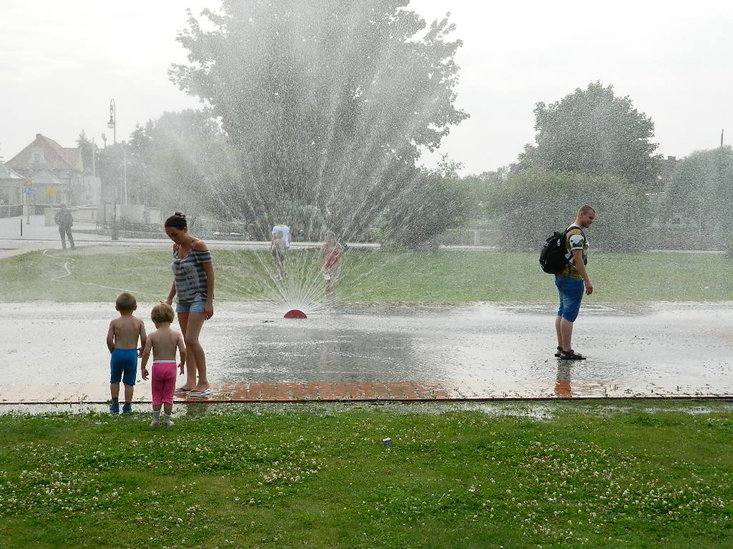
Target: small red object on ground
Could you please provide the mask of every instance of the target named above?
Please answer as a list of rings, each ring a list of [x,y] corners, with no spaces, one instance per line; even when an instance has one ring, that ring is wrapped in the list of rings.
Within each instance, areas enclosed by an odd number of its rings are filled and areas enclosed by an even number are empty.
[[[303,311],[296,309],[295,309],[288,311],[284,316],[284,318],[294,318],[303,319],[307,318],[307,316]]]

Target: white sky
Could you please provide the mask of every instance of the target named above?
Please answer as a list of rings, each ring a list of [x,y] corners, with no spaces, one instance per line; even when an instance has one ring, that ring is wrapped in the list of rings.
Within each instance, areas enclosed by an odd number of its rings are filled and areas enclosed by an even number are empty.
[[[721,129],[726,128],[726,143],[733,142],[733,8],[729,1],[625,0],[606,2],[587,0],[519,0],[500,2],[477,0],[412,0],[409,7],[430,20],[450,12],[457,29],[454,35],[465,42],[456,59],[461,68],[457,105],[472,115],[447,136],[439,152],[465,164],[463,173],[480,173],[514,162],[526,143],[534,142],[534,105],[540,101],[551,103],[594,80],[613,85],[617,95],[629,95],[637,109],[653,118],[660,154],[680,156],[719,145]],[[168,81],[167,70],[172,62],[185,62],[185,53],[174,39],[177,31],[185,27],[185,8],[219,7],[219,0],[128,0],[117,2],[86,0],[0,0],[0,157],[9,160],[41,133],[70,148],[82,130],[102,146],[101,133],[113,140],[107,125],[110,99],[114,97],[117,110],[117,140],[126,139],[135,126],[164,113],[198,105],[197,100],[186,96]],[[432,165],[436,158],[425,157],[425,164]]]

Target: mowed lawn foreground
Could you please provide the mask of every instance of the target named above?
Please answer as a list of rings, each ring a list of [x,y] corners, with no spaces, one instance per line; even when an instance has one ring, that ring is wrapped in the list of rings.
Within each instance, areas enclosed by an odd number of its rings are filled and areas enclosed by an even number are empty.
[[[345,256],[338,291],[340,300],[346,302],[458,303],[488,301],[505,302],[554,303],[556,296],[552,276],[541,272],[535,253],[452,250],[429,252],[404,252],[350,248]],[[0,261],[0,278],[3,282],[2,302],[41,301],[88,302],[112,301],[121,290],[133,291],[142,301],[164,299],[172,283],[169,252],[144,250],[136,247],[114,248],[95,246],[73,250],[35,251]],[[592,254],[588,267],[596,291],[587,301],[601,303],[679,301],[709,302],[733,300],[733,261],[724,255],[661,253]],[[272,281],[273,267],[269,251],[219,249],[211,242],[217,277],[216,300],[230,301],[272,298],[281,295],[283,286]],[[323,282],[319,274],[318,249],[292,249],[285,262],[288,273],[286,293],[308,296],[316,300],[322,298]]]
[[[733,422],[730,402],[592,403],[496,404],[461,408],[442,404],[366,406],[332,405],[232,407],[217,411],[194,405],[169,429],[148,427],[148,413],[116,418],[101,414],[0,416],[3,446],[0,452],[0,545],[4,547],[267,547],[280,548],[607,547],[712,548],[733,546]],[[389,436],[391,448],[382,443]]]

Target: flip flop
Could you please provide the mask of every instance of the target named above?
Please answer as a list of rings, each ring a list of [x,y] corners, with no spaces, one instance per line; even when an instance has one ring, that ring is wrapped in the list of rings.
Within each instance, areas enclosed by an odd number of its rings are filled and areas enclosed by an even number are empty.
[[[186,394],[194,391],[194,389],[190,389],[182,387],[175,390],[174,395],[184,395]]]
[[[192,391],[188,393],[188,397],[192,398],[196,398],[210,396],[214,392],[210,389],[205,389],[207,390],[199,391]]]

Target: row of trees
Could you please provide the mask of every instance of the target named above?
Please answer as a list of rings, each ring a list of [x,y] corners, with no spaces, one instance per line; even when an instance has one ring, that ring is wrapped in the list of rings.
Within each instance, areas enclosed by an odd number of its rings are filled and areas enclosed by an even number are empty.
[[[454,28],[447,18],[429,25],[407,8],[408,0],[338,0],[277,2],[224,0],[220,11],[205,10],[199,19],[189,14],[188,27],[177,38],[188,52],[189,64],[172,66],[170,77],[183,90],[202,99],[203,109],[166,114],[136,129],[127,143],[105,148],[99,163],[105,178],[118,182],[124,168],[132,200],[228,220],[246,220],[258,236],[267,236],[271,223],[286,221],[313,235],[328,227],[347,240],[366,238],[371,228],[378,227],[383,241],[418,247],[446,229],[459,226],[471,218],[492,216],[512,247],[536,247],[547,233],[567,223],[580,203],[591,202],[602,212],[594,229],[594,241],[607,249],[639,249],[652,218],[649,194],[661,191],[653,121],[635,109],[630,98],[616,96],[612,87],[595,82],[551,104],[536,104],[535,143],[527,145],[515,164],[496,173],[459,178],[456,165],[447,161],[434,171],[417,167],[421,149],[436,150],[449,130],[469,115],[454,106],[458,69],[453,58],[462,42],[449,38]],[[732,230],[719,199],[730,195],[730,149],[724,149],[687,158],[675,174],[667,194],[666,210],[708,216],[722,232]]]
[[[733,148],[721,145],[718,149],[695,152],[683,159],[673,172],[661,206],[661,219],[665,224],[678,223],[692,233],[699,246],[726,246],[729,250],[733,245],[733,219],[730,213],[733,206]]]
[[[696,152],[676,164],[669,178],[662,178],[662,157],[655,153],[658,144],[652,142],[654,127],[650,118],[636,110],[629,97],[616,97],[612,87],[595,82],[575,91],[553,104],[538,103],[535,112],[537,133],[534,141],[486,194],[490,214],[499,220],[504,243],[534,249],[545,235],[567,224],[580,204],[591,203],[600,211],[593,232],[593,244],[606,250],[637,251],[650,246],[716,248],[733,245],[733,222],[728,212],[733,204],[733,150],[722,145],[714,150]]]
[[[511,166],[507,177],[494,187],[489,204],[492,213],[502,220],[500,225],[505,241],[519,247],[536,248],[548,234],[567,225],[580,205],[590,203],[601,212],[594,227],[594,245],[611,250],[634,250],[639,248],[651,219],[647,193],[657,191],[660,156],[655,154],[657,144],[653,143],[653,122],[645,115],[637,111],[629,98],[616,96],[612,87],[596,82],[583,89],[577,89],[559,101],[549,105],[538,103],[535,110],[536,143],[528,145],[516,164]]]

